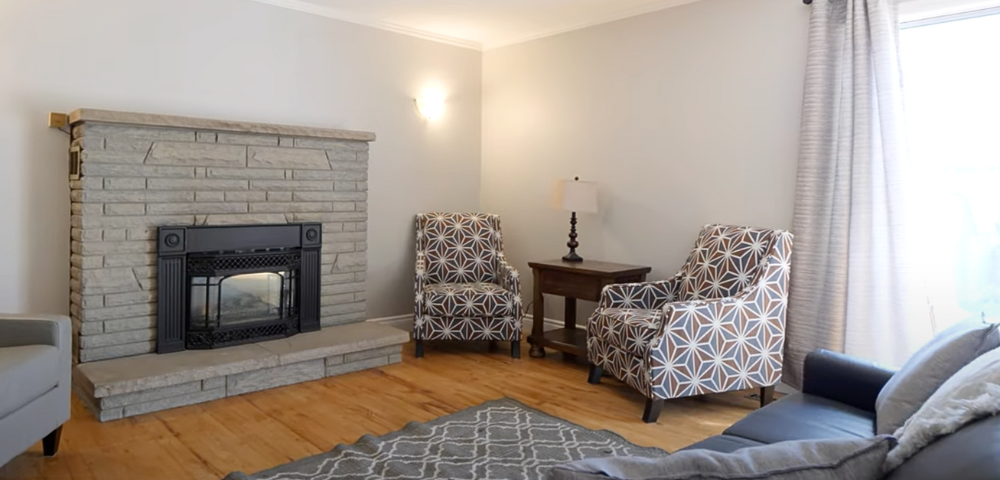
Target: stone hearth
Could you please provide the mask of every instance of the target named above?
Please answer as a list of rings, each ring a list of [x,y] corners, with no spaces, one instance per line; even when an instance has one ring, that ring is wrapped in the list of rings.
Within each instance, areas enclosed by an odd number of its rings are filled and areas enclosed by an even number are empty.
[[[298,383],[379,367],[400,362],[402,345],[409,340],[409,334],[403,330],[371,323],[355,323],[302,334],[284,339],[211,350],[191,350],[167,354],[154,354],[79,364],[74,373],[74,390],[96,417],[103,422]]]

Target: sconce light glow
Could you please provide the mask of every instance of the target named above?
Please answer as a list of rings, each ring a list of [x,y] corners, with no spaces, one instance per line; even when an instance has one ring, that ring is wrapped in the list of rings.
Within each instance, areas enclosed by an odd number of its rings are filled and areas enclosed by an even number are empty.
[[[445,95],[439,90],[429,89],[424,91],[420,98],[415,99],[418,112],[424,117],[429,120],[439,117],[443,112]]]

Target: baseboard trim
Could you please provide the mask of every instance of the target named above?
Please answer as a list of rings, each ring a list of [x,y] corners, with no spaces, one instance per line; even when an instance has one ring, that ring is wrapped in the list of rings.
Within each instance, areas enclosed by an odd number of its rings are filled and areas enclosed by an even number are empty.
[[[793,387],[783,382],[776,385],[775,390],[777,392],[785,395],[789,395],[799,393],[799,391]]]
[[[413,326],[413,314],[408,315],[401,315],[368,319],[367,322],[376,323],[393,327],[412,332]]]
[[[413,314],[407,314],[369,319],[368,322],[377,323],[394,327],[407,331],[412,332],[413,328]],[[558,319],[546,318],[544,327],[546,331],[557,329],[564,328],[563,321]],[[525,332],[530,332],[533,327],[533,317],[525,314],[523,328]],[[577,328],[583,328],[582,326]]]

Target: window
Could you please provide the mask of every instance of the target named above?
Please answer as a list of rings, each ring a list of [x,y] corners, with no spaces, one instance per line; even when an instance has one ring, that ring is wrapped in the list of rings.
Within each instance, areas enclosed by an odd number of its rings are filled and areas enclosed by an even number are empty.
[[[996,8],[903,24],[901,44],[910,156],[920,193],[915,203],[921,222],[923,282],[932,308],[933,328],[938,331],[959,320],[984,312],[989,316],[1000,317],[1000,9]]]

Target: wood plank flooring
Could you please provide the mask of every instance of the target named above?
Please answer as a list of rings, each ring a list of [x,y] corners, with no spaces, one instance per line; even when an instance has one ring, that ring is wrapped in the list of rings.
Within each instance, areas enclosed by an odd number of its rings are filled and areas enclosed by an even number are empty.
[[[511,360],[507,343],[491,354],[484,343],[430,343],[423,359],[414,359],[412,344],[405,349],[402,364],[185,407],[102,424],[97,422],[75,397],[72,403],[72,419],[65,425],[59,455],[44,459],[40,443],[0,469],[0,479],[148,480],[167,479],[217,480],[234,470],[251,473],[329,450],[339,443],[352,443],[365,434],[381,435],[401,428],[410,421],[426,421],[506,395],[546,412],[589,428],[613,430],[634,443],[674,450],[719,433],[754,409],[757,402],[737,393],[667,401],[658,423],[650,426],[641,422],[644,397],[607,376],[601,386],[588,385],[586,365],[563,361],[557,352],[542,360],[527,357],[528,345],[522,345],[523,359]]]

